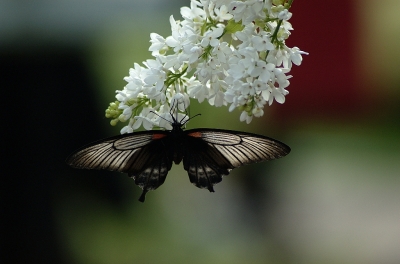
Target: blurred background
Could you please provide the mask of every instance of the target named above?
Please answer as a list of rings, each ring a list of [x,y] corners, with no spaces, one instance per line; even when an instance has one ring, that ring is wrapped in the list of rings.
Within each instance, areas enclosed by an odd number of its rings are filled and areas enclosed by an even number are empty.
[[[2,208],[1,263],[248,263],[400,263],[400,48],[400,2],[395,0],[375,1],[341,1],[294,1],[291,22],[295,29],[287,44],[311,53],[303,58],[303,65],[293,68],[290,91],[283,106],[276,103],[265,109],[266,116],[247,125],[239,122],[239,113],[192,102],[191,114],[203,114],[190,122],[188,128],[211,127],[239,130],[263,134],[285,142],[292,148],[291,154],[282,159],[237,169],[215,187],[215,194],[192,186],[182,165],[173,166],[166,181],[158,190],[149,193],[144,204],[137,201],[141,191],[127,175],[109,172],[74,170],[65,164],[66,157],[77,148],[94,140],[118,134],[119,128],[111,127],[103,114],[109,103],[114,100],[115,90],[123,88],[130,67],[149,58],[149,33],[156,32],[166,37],[170,34],[169,15],[180,20],[179,7],[190,5],[189,1],[167,0],[78,0],[0,0],[0,57],[3,92],[4,142],[2,150],[5,168],[2,174]]]

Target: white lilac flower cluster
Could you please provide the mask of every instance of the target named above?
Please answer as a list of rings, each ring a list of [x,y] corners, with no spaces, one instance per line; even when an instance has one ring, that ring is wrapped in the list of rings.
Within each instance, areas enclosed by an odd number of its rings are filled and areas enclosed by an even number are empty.
[[[142,126],[149,131],[154,126],[170,129],[171,113],[175,111],[179,121],[184,117],[185,109],[189,107],[191,98],[197,99],[200,103],[207,100],[210,105],[218,107],[229,105],[229,112],[237,108],[241,111],[240,120],[249,123],[253,117],[261,117],[264,113],[264,106],[273,102],[284,103],[290,76],[289,73],[293,64],[300,65],[302,60],[302,54],[308,54],[296,47],[290,48],[284,44],[293,28],[288,21],[292,15],[288,10],[294,0],[245,0],[241,1],[221,0],[191,0],[191,7],[181,7],[182,22],[170,17],[172,35],[165,38],[155,33],[150,34],[152,58],[143,63],[145,67],[135,64],[129,71],[129,76],[124,78],[127,84],[122,91],[117,91],[116,99],[106,111],[106,116],[112,119],[111,124],[129,121],[128,125],[122,128],[121,133],[129,133]]]

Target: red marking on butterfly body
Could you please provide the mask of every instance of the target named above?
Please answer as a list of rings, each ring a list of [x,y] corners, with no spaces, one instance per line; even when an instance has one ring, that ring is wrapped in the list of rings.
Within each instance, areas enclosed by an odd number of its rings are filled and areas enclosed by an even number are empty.
[[[153,140],[157,140],[163,138],[167,136],[166,134],[153,134],[152,137]]]
[[[197,138],[201,138],[202,137],[202,133],[200,132],[192,132],[194,133],[190,133],[187,135],[193,137]]]

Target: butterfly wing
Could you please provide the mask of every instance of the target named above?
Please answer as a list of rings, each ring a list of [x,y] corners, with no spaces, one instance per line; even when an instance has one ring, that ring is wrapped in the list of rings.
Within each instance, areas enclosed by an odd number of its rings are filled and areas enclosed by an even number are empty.
[[[186,136],[186,149],[183,160],[184,167],[188,172],[190,180],[195,185],[200,188],[206,188],[213,193],[213,185],[220,182],[223,176],[229,174],[230,170],[248,164],[276,159],[285,156],[290,152],[290,148],[283,143],[271,138],[255,134],[243,132],[226,130],[208,129],[193,129],[185,132]]]
[[[216,183],[218,183],[222,180],[222,176],[229,174],[229,170],[233,168],[225,159],[219,152],[215,151],[215,149],[203,141],[191,138],[188,138],[187,141],[189,144],[184,153],[183,160],[184,169],[188,172],[189,178],[191,182],[195,185],[200,188],[207,188],[210,192],[214,192],[213,187]]]
[[[75,168],[88,169],[103,169],[113,171],[125,172],[134,179],[136,184],[144,190],[139,200],[143,202],[147,191],[156,189],[164,182],[168,172],[171,168],[172,164],[173,148],[171,148],[168,138],[168,132],[162,131],[146,131],[117,136],[101,140],[84,147],[73,154],[67,159],[67,164]]]

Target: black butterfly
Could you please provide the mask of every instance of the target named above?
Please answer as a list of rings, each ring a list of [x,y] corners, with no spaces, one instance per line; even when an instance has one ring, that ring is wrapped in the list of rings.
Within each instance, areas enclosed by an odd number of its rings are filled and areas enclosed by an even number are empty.
[[[236,131],[204,128],[193,129],[184,131],[182,128],[186,122],[179,122],[171,115],[173,120],[172,124],[172,130],[162,131],[145,131],[115,136],[95,142],[78,150],[67,159],[67,164],[75,168],[88,169],[102,169],[127,173],[143,191],[138,201],[144,202],[146,193],[150,190],[154,190],[163,184],[168,173],[172,166],[172,162],[178,164],[183,160],[184,169],[188,172],[190,181],[199,188],[207,188],[210,192],[214,192],[213,186],[221,181],[223,176],[228,175],[230,170],[247,164],[271,160],[285,156],[290,152],[290,148],[282,142],[260,135]]]

